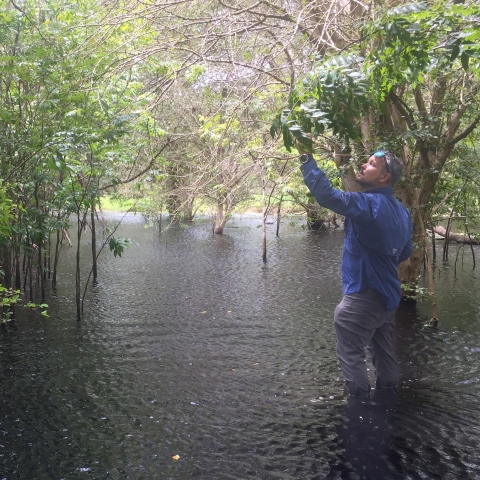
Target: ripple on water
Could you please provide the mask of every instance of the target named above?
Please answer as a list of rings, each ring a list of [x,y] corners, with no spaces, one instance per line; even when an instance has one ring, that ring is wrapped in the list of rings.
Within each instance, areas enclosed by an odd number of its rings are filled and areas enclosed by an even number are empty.
[[[401,386],[393,400],[376,392],[368,403],[347,400],[335,355],[335,337],[332,322],[334,308],[341,296],[340,259],[343,235],[341,231],[314,235],[283,225],[280,239],[274,237],[274,226],[268,226],[268,264],[261,263],[261,232],[256,218],[237,218],[223,237],[212,237],[210,222],[198,222],[188,228],[173,227],[157,238],[134,216],[119,231],[136,242],[119,260],[104,252],[100,259],[100,280],[87,296],[86,315],[80,324],[75,321],[72,295],[74,251],[63,250],[64,269],[50,304],[50,319],[26,315],[4,328],[0,335],[1,375],[0,473],[7,479],[37,478],[256,479],[393,478],[479,478],[479,370],[480,340],[476,325],[480,305],[476,293],[476,273],[465,265],[455,280],[453,269],[436,270],[440,321],[438,329],[425,326],[429,317],[428,305],[404,306],[397,313],[396,349],[401,363]]]

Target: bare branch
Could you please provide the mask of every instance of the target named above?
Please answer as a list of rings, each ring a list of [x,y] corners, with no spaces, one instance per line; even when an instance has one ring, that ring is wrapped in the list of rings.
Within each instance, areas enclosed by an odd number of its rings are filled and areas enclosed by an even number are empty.
[[[458,135],[449,142],[450,144],[454,145],[460,141],[468,137],[475,129],[479,124],[480,122],[480,115],[475,118],[473,122],[472,122]]]
[[[130,183],[146,173],[152,168],[155,162],[165,149],[170,146],[174,142],[171,140],[167,140],[166,144],[162,146],[155,156],[153,156],[151,160],[147,166],[140,172],[132,177],[114,184],[110,184],[98,189],[101,191],[103,191],[121,184],[125,184]]]

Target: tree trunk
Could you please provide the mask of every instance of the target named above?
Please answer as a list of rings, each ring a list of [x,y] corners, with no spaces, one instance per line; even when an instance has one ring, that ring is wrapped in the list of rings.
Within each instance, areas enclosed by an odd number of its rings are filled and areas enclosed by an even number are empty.
[[[444,227],[440,226],[433,227],[433,232],[443,237],[447,240],[452,240],[458,243],[473,245],[480,245],[480,241],[473,238],[467,234],[457,233],[453,233],[449,230]]]
[[[46,267],[47,265],[47,270],[48,278],[51,278],[51,230],[49,230],[48,241],[48,247],[47,260]]]
[[[225,200],[222,198],[217,201],[217,211],[214,229],[214,234],[219,234],[219,235],[223,234],[223,231],[229,217],[229,215],[225,213]]]
[[[38,249],[38,272],[40,281],[41,297],[42,301],[46,300],[45,299],[45,285],[44,274],[43,269],[44,271],[43,263],[42,242],[39,242]]]
[[[2,264],[3,270],[3,286],[7,288],[12,288],[12,271],[11,252],[11,248],[8,242],[3,249],[3,260]]]
[[[404,296],[407,297],[412,293],[409,287],[413,289],[416,285],[420,274],[425,253],[426,244],[425,241],[425,229],[424,210],[419,206],[418,194],[414,187],[405,181],[401,192],[403,203],[408,206],[412,206],[411,211],[411,218],[413,226],[412,240],[414,247],[413,251],[409,259],[401,263],[398,270],[401,283],[408,286],[404,292]]]
[[[15,264],[15,289],[20,291],[21,287],[21,278],[20,257],[20,252],[19,248],[18,248],[14,258]]]
[[[39,216],[38,221],[38,229],[40,233],[37,237],[38,245],[38,261],[37,270],[40,280],[41,298],[43,302],[45,298],[45,284],[43,270],[43,265],[42,246],[44,245],[43,226],[43,220],[42,216]],[[39,211],[39,198],[38,194],[39,184],[36,182],[34,195],[35,197],[35,204],[38,211]]]
[[[413,226],[412,240],[414,245],[414,249],[409,259],[399,265],[399,276],[402,284],[408,285],[413,288],[416,284],[421,271],[426,246],[424,225],[428,224],[424,208],[420,205],[427,205],[429,201],[431,193],[436,182],[436,177],[427,174],[427,176],[419,182],[423,189],[418,189],[414,183],[408,180],[408,176],[395,191],[396,194],[401,200],[404,205],[411,210],[411,218]],[[408,289],[405,293],[408,295]]]
[[[82,308],[81,295],[81,285],[80,262],[80,246],[81,240],[82,230],[85,224],[86,219],[87,211],[82,212],[83,217],[81,220],[80,215],[81,215],[80,211],[77,211],[77,240],[76,263],[76,274],[75,293],[76,301],[77,321],[81,321],[81,312]]]
[[[181,208],[182,206],[180,198],[175,194],[170,194],[167,198],[166,202],[167,210],[169,214],[172,221],[178,221],[180,216]]]
[[[281,195],[278,205],[277,212],[277,219],[276,234],[277,238],[279,235],[280,224],[281,216],[281,206],[283,199],[283,195]]]
[[[412,254],[409,259],[403,262],[399,266],[399,276],[402,284],[414,287],[416,283],[420,273],[424,256],[425,248],[425,236],[422,230],[420,221],[413,221],[413,231],[412,240],[416,248],[414,248]],[[407,295],[409,294],[408,288],[404,293]]]
[[[95,199],[93,199],[91,203],[91,226],[92,258],[92,264],[93,284],[97,283],[97,276],[98,278],[97,271],[98,273],[97,266],[97,257],[96,234],[95,211]]]
[[[55,254],[54,259],[53,272],[52,281],[52,285],[56,285],[57,281],[57,272],[59,257],[61,245],[63,238],[60,228],[57,228],[56,237]]]
[[[29,274],[29,285],[30,301],[33,302],[34,295],[33,292],[33,256],[31,257],[29,257],[29,266],[28,270]]]
[[[158,224],[158,232],[160,236],[162,232],[162,218],[163,206],[163,202],[160,207],[160,212],[157,220]]]
[[[268,214],[268,206],[264,204],[264,207],[262,215],[262,259],[265,264],[267,261],[267,241],[266,226],[266,222]]]
[[[192,222],[194,218],[195,215],[194,210],[194,199],[192,198],[184,202],[182,207],[183,221],[188,222]]]
[[[436,241],[434,231],[435,226],[433,225],[431,225],[432,237],[432,262],[435,262],[436,260]]]

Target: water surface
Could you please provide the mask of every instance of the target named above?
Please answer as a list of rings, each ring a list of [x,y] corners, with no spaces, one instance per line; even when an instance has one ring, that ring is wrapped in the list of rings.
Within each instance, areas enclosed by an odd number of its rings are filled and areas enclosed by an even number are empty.
[[[261,262],[261,231],[258,218],[238,217],[229,224],[223,236],[212,236],[210,221],[198,221],[188,228],[172,227],[159,237],[153,229],[145,229],[141,217],[128,216],[120,232],[136,242],[120,259],[105,251],[100,260],[98,285],[89,288],[83,321],[75,320],[73,250],[64,249],[58,287],[49,291],[50,319],[23,312],[0,332],[0,479],[322,479],[326,478],[433,479],[480,478],[480,454],[478,450],[480,393],[479,285],[469,249],[459,256],[456,279],[454,274],[455,246],[449,263],[437,265],[435,273],[440,319],[437,329],[429,326],[429,303],[401,307],[397,313],[396,351],[401,362],[401,382],[398,394],[392,398],[373,395],[369,402],[348,401],[335,355],[333,311],[341,296],[340,262],[343,234],[339,229],[315,235],[285,222],[277,239],[274,225],[268,226],[268,264]],[[89,246],[85,238],[84,259],[87,272]]]

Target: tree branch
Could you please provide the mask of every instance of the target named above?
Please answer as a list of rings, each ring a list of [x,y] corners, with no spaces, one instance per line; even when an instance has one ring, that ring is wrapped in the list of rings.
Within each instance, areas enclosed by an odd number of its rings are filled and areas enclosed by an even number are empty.
[[[413,112],[407,104],[392,90],[391,90],[388,95],[392,102],[404,118],[410,130],[413,131],[417,129],[417,126],[413,114]]]
[[[475,120],[458,135],[449,142],[452,145],[454,145],[465,138],[468,137],[479,124],[480,122],[480,115],[475,118]]]
[[[113,183],[105,186],[101,188],[99,188],[99,191],[103,191],[109,188],[111,188],[121,184],[124,184],[129,183],[133,181],[150,170],[154,164],[156,160],[161,154],[165,149],[173,143],[173,141],[169,139],[167,142],[160,150],[152,159],[149,163],[147,167],[140,172],[134,176],[123,181],[113,184]]]

